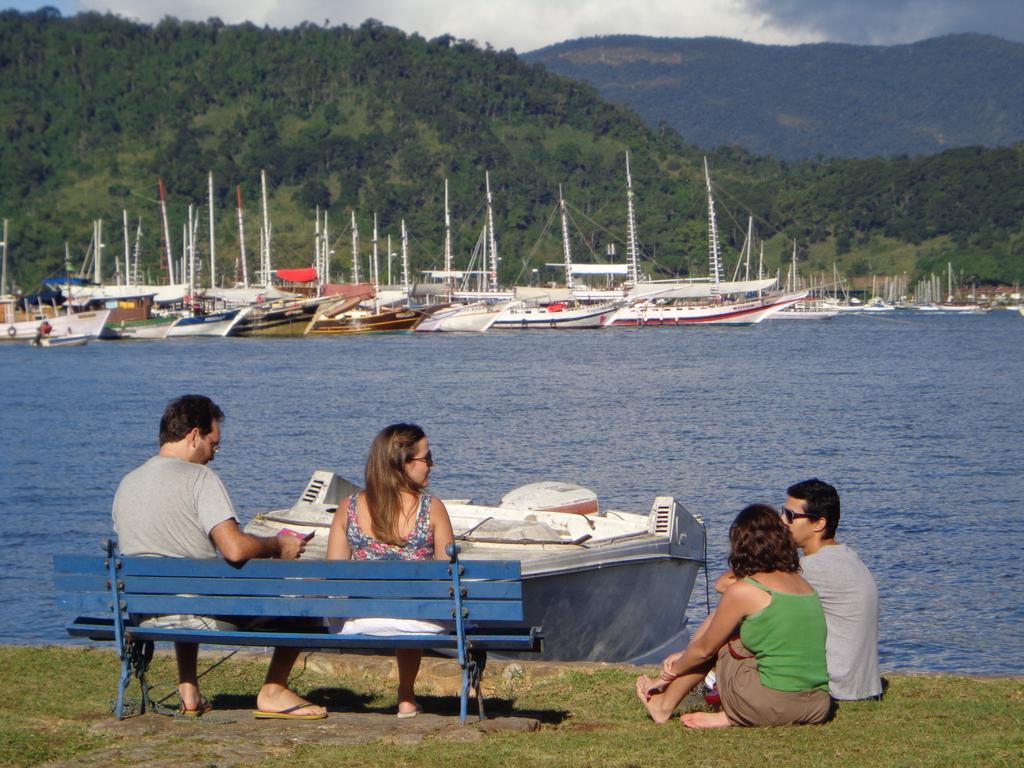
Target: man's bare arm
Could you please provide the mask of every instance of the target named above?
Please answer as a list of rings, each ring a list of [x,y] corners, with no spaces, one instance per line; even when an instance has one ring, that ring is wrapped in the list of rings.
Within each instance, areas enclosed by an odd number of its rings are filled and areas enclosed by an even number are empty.
[[[211,539],[225,560],[239,564],[255,558],[267,558],[294,559],[299,557],[305,546],[305,541],[297,537],[291,536],[259,537],[244,533],[234,519],[228,519],[215,526],[210,533]]]

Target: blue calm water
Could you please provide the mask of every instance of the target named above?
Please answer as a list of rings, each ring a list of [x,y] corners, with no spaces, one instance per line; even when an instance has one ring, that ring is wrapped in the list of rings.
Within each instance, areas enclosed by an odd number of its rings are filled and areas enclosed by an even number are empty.
[[[168,399],[188,391],[210,394],[228,413],[216,467],[244,517],[293,504],[313,469],[331,469],[359,483],[367,446],[380,426],[411,419],[427,428],[438,463],[431,477],[436,494],[494,502],[513,487],[542,479],[570,479],[598,491],[603,507],[647,511],[655,494],[673,494],[707,519],[712,577],[724,567],[728,524],[746,502],[783,500],[785,486],[815,474],[837,485],[844,509],[839,538],[856,547],[877,578],[882,598],[881,655],[885,669],[1024,674],[1024,620],[1019,550],[1024,541],[1024,319],[1009,311],[978,317],[903,314],[840,317],[828,322],[770,321],[752,329],[647,329],[278,340],[186,340],[150,343],[94,343],[82,348],[39,351],[24,344],[0,346],[0,534],[0,643],[66,643],[49,576],[53,552],[96,551],[110,530],[110,503],[120,477],[156,451],[158,417]],[[689,614],[694,621],[704,616],[703,583],[698,583]]]

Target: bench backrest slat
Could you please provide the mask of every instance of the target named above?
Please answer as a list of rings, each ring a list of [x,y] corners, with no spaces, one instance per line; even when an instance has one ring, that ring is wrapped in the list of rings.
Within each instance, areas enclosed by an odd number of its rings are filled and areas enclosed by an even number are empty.
[[[421,578],[450,579],[447,561],[334,561],[312,560],[284,561],[263,559],[251,560],[241,566],[234,566],[220,559],[203,560],[155,557],[119,557],[122,564],[121,573],[126,576],[173,576],[254,578],[318,578],[331,577],[351,579],[379,579],[408,578],[411,571]],[[479,561],[465,560],[459,562],[463,569],[462,579],[517,580],[521,578],[520,561]],[[95,558],[92,565],[80,572],[100,572],[95,561],[102,562],[103,558]],[[73,572],[66,568],[61,568],[66,572]]]
[[[348,618],[381,617],[444,620],[454,618],[452,600],[411,599],[407,600],[380,598],[369,599],[273,597],[227,597],[152,595],[123,595],[128,613],[163,615],[181,613],[218,616],[343,617]],[[522,602],[507,601],[469,600],[463,603],[469,621],[522,621]]]
[[[348,597],[425,598],[449,599],[452,586],[451,580],[341,580],[329,578],[325,579],[291,579],[285,589],[290,593],[306,597],[343,595]],[[141,577],[126,576],[123,581],[125,594],[197,594],[225,596],[278,596],[283,593],[281,580],[264,579]],[[472,599],[522,599],[521,582],[463,581],[466,597]]]

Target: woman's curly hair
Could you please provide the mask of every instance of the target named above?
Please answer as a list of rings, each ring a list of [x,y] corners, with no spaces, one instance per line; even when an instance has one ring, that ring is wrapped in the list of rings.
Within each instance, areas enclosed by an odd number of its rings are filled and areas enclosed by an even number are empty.
[[[736,518],[729,530],[730,549],[729,564],[735,576],[741,578],[760,572],[780,571],[790,573],[798,573],[800,569],[797,547],[789,531],[774,508],[765,504],[752,504],[743,509]]]

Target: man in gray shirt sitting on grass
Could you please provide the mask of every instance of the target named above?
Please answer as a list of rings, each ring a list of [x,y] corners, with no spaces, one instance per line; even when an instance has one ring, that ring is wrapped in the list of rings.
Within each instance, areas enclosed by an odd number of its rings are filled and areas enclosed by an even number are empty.
[[[169,403],[161,419],[159,453],[121,479],[113,504],[113,521],[122,554],[160,557],[217,558],[219,554],[230,562],[240,564],[254,558],[298,559],[306,543],[295,537],[258,537],[243,532],[230,499],[220,478],[207,466],[220,448],[222,411],[209,397],[187,394]],[[265,682],[257,696],[257,718],[321,719],[326,716],[326,710],[303,699],[287,687],[288,677],[301,649],[275,648]],[[200,694],[197,675],[197,643],[175,643],[182,715],[200,716],[211,707]],[[239,618],[176,615],[141,617],[141,622],[149,626],[231,631]]]
[[[838,493],[832,485],[815,478],[790,486],[787,490],[788,497],[782,511],[782,517],[803,554],[801,558],[802,575],[818,592],[824,609],[827,627],[826,653],[831,695],[835,700],[858,700],[878,697],[883,691],[878,664],[878,594],[874,579],[855,551],[835,538],[840,518],[840,502]]]

